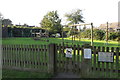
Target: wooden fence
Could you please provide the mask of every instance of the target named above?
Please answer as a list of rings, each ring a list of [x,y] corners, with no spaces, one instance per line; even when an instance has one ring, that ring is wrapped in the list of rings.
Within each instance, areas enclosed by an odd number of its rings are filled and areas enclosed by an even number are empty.
[[[58,54],[55,56],[57,56],[56,67],[57,65],[56,70],[56,71],[61,72],[61,71],[63,72],[67,72],[71,71],[78,74],[79,72],[80,74],[80,75],[84,76],[85,74],[85,78],[87,74],[89,78],[90,77],[109,77],[107,78],[114,77],[120,77],[120,46],[119,48],[117,47],[118,48],[110,47],[98,47],[94,46],[94,47],[87,45],[72,45],[74,46],[62,45],[60,44],[59,46],[58,44],[56,50]],[[114,54],[114,61],[112,62],[99,62],[98,59],[98,52],[113,52]],[[84,51],[83,49],[85,48],[91,48],[92,52],[92,59],[88,60],[84,59]],[[67,48],[71,48],[73,49],[72,54],[72,58],[66,58],[65,55],[66,51],[64,50]],[[89,69],[89,71],[86,70]]]
[[[83,75],[90,75],[89,78],[92,74],[94,78],[95,77],[97,76],[95,75],[99,75],[99,77],[118,77],[120,72],[120,48],[108,47],[98,47],[94,46],[94,47],[84,45],[84,46],[79,45],[75,45],[71,46],[66,44],[67,45],[55,44],[49,44],[48,46],[46,45],[2,45],[3,67],[4,68],[14,69],[23,70],[33,71],[46,72],[53,74],[55,74],[61,72],[74,72],[74,73],[82,75],[82,77],[84,77]],[[113,52],[114,54],[114,62],[99,62],[98,59],[98,52]],[[84,51],[83,49],[85,48],[91,48],[92,50],[92,59],[88,60],[84,59]],[[72,48],[72,58],[66,58],[65,54],[66,52],[66,48]]]
[[[45,45],[2,45],[2,51],[3,55],[2,53],[3,59],[3,68],[17,69],[22,70],[27,70],[36,71],[43,72],[47,72],[48,70],[46,69],[48,69],[47,65],[48,67],[48,54],[47,56],[48,51],[48,47]]]

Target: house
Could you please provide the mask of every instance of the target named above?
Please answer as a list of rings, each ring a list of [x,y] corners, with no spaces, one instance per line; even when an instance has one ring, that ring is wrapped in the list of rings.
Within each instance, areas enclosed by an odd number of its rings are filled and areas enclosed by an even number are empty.
[[[12,25],[12,21],[9,19],[3,19],[2,21],[2,25],[6,26],[11,25]]]
[[[116,32],[120,31],[120,22],[114,22],[112,23],[108,23],[108,31],[111,32]],[[101,30],[106,30],[107,26],[107,23],[103,24],[102,24],[97,28]]]
[[[2,25],[4,25],[4,27],[2,27],[2,37],[5,37],[3,38],[8,37],[8,30],[7,26],[8,26],[12,25],[12,21],[9,19],[3,19],[2,21]]]

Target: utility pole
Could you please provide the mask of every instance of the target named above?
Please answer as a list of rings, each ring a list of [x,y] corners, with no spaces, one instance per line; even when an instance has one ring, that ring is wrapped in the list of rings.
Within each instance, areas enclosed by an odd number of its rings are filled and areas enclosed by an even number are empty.
[[[107,21],[106,32],[106,44],[108,44],[108,23]]]
[[[91,23],[91,46],[93,46],[93,23]]]

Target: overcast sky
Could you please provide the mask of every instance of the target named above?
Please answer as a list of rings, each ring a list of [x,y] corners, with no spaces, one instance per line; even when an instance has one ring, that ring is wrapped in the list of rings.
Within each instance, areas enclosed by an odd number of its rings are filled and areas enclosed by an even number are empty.
[[[99,24],[109,22],[117,22],[118,20],[118,4],[119,0],[0,0],[0,12],[3,14],[4,18],[8,18],[12,20],[13,24],[23,24],[25,23],[29,25],[34,25],[39,26],[39,24],[43,17],[48,11],[57,10],[59,15],[62,20],[62,24],[66,24],[66,22],[64,16],[65,13],[69,12],[74,9],[79,9],[83,10],[83,17],[85,18],[85,22],[88,23],[89,23],[93,22],[94,26],[98,26]]]

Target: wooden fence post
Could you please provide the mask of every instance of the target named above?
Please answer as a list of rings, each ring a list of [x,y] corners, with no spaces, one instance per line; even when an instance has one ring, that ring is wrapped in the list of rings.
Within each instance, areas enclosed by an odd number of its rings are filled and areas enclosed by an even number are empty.
[[[56,48],[56,44],[49,44],[48,49],[49,62],[48,65],[48,73],[51,73],[53,76],[55,74],[56,62],[56,55],[57,53]]]
[[[116,74],[117,72],[116,77],[119,77],[119,47],[117,47],[116,50],[116,72],[115,70]]]
[[[91,46],[93,46],[93,23],[91,23]]]
[[[92,55],[91,56],[91,59],[85,59],[84,56],[84,49],[86,48],[91,49],[91,54],[92,54],[92,48],[89,44],[86,44],[82,46],[82,53],[83,57],[82,55],[83,59],[81,65],[81,77],[84,77],[82,78],[86,77],[90,77],[91,69],[91,65]]]

